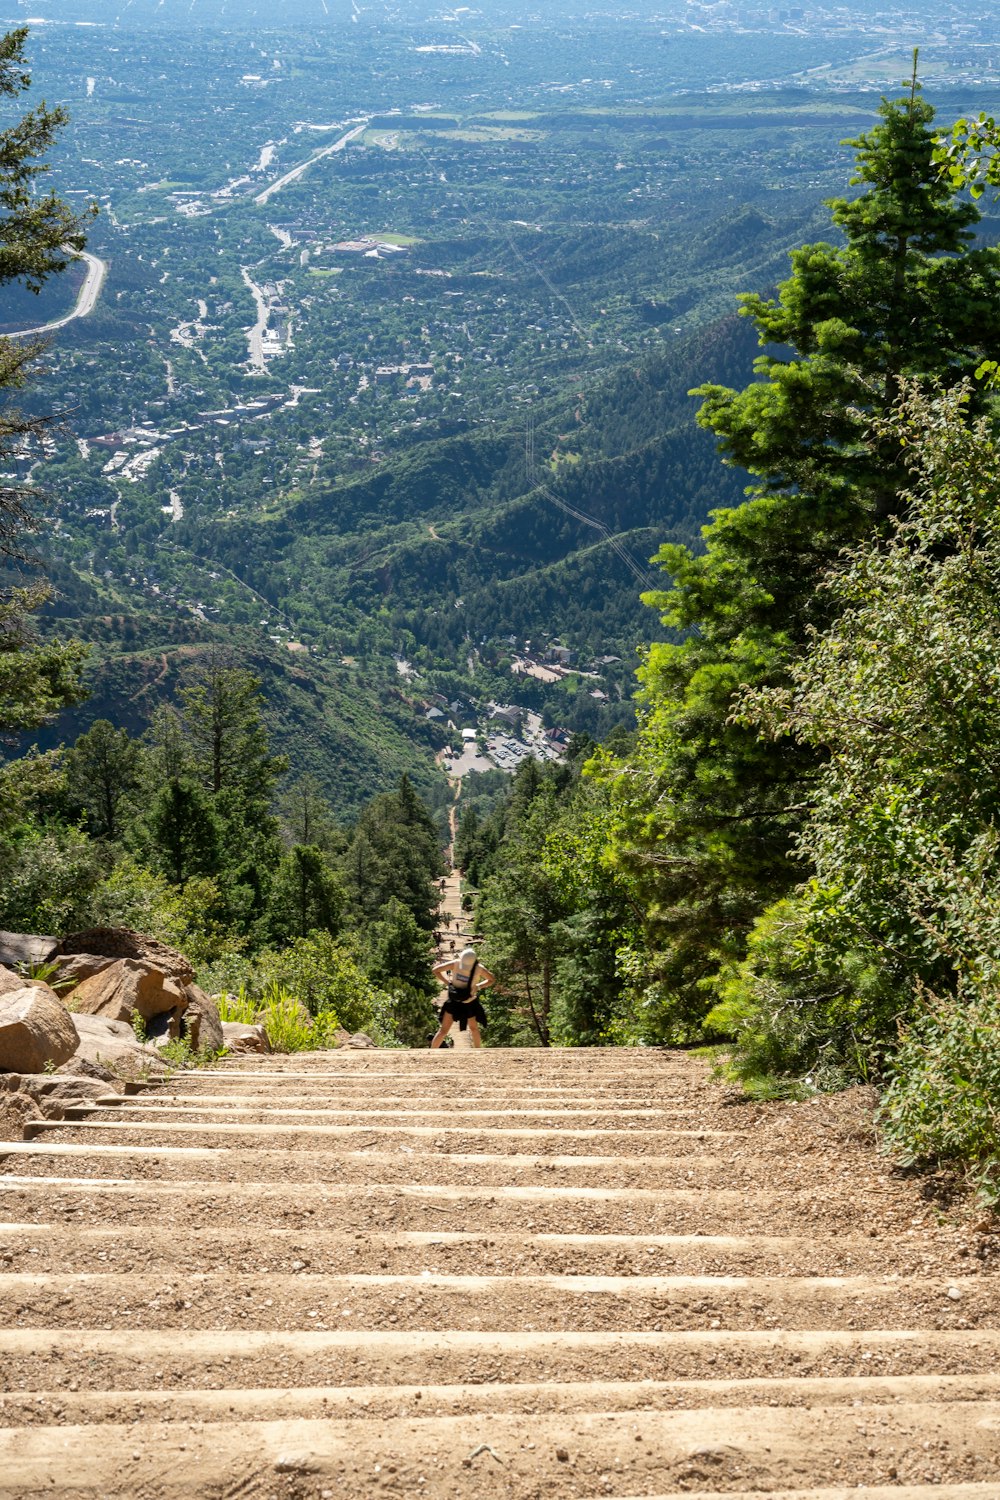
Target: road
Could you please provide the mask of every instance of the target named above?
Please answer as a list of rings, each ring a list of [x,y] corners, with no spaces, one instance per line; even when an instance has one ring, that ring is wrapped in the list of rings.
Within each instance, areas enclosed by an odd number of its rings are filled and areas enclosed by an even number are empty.
[[[77,256],[86,263],[86,275],[73,309],[63,317],[39,326],[18,331],[13,337],[34,337],[58,330],[76,319],[88,317],[96,305],[106,278],[108,267],[106,262],[93,254],[83,251]]]
[[[247,331],[250,365],[255,372],[262,374],[266,372],[266,363],[263,351],[263,336],[267,326],[270,314],[269,306],[262,290],[252,278],[245,267],[241,271],[243,281],[253,296],[257,312],[257,320],[253,327]]]
[[[254,198],[255,205],[263,205],[283,188],[300,177],[313,164],[324,158],[341,151],[367,128],[369,121],[364,119],[331,145],[322,149],[272,183]]]

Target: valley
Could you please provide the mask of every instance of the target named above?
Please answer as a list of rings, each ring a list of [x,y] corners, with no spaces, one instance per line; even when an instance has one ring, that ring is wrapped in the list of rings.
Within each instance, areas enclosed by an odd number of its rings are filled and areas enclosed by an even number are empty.
[[[136,730],[206,651],[229,650],[265,678],[277,738],[297,769],[314,769],[345,816],[405,768],[427,794],[443,795],[436,757],[458,749],[463,726],[486,736],[491,703],[542,716],[544,730],[601,736],[630,720],[636,648],[664,633],[638,596],[658,582],[647,562],[663,539],[692,542],[712,507],[738,499],[746,476],[720,467],[687,391],[698,379],[745,380],[755,344],[733,315],[739,291],[770,286],[785,272],[787,249],[822,222],[821,199],[842,188],[847,154],[837,143],[873,118],[878,54],[891,89],[898,61],[877,21],[830,16],[805,37],[790,20],[693,28],[688,14],[582,24],[557,15],[525,25],[475,13],[459,29],[447,14],[261,29],[251,8],[189,28],[64,5],[31,38],[39,85],[73,115],[53,178],[70,202],[98,201],[84,286],[57,285],[29,303],[12,293],[3,328],[45,328],[53,338],[37,408],[65,418],[29,462],[52,502],[45,563],[57,586],[51,626],[77,630],[94,645],[93,700],[57,729],[65,737],[124,695]],[[989,22],[944,19],[929,67],[943,113],[990,101],[959,54]],[[541,671],[552,648],[573,656],[581,671]],[[463,701],[465,718],[432,716],[440,701]]]

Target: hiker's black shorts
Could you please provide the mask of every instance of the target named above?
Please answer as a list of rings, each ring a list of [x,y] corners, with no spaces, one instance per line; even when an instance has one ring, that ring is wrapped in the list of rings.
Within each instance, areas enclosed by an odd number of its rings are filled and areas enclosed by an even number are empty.
[[[453,1020],[458,1022],[460,1031],[465,1033],[469,1018],[474,1019],[480,1027],[485,1027],[487,1023],[486,1013],[480,1000],[469,1002],[458,1000],[446,999],[440,1011],[441,1020],[448,1014]]]

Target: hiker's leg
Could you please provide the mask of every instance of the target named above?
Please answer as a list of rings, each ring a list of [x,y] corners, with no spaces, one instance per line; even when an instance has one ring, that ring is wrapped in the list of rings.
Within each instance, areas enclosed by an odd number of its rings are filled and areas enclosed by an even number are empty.
[[[444,1013],[441,1018],[439,1029],[432,1040],[430,1045],[432,1049],[440,1048],[452,1025],[453,1019],[450,1014]]]
[[[470,1016],[467,1023],[471,1038],[474,1047],[482,1047],[483,1043],[478,1023],[475,1018]]]

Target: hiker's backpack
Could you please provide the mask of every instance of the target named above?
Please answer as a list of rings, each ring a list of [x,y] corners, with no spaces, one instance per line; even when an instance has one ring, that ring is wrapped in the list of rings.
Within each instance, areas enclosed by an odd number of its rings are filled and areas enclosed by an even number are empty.
[[[475,961],[467,977],[462,975],[460,970],[455,971],[453,978],[448,981],[448,1001],[468,1002],[472,996],[474,980],[479,961]]]

